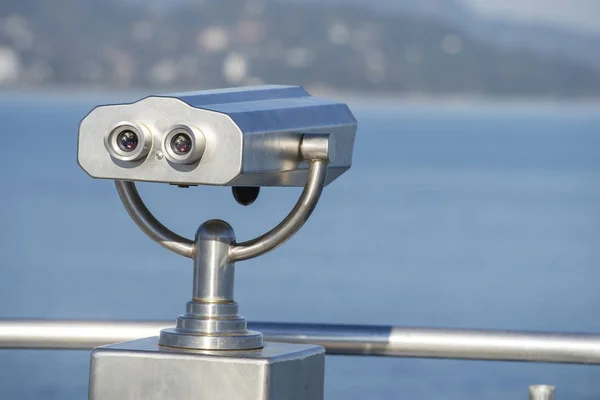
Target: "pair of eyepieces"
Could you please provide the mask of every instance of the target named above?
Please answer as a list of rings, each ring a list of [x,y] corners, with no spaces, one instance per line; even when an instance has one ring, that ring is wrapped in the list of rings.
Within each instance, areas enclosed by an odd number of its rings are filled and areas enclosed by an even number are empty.
[[[112,157],[122,161],[139,161],[147,156],[152,146],[152,136],[148,129],[144,125],[130,122],[124,122],[119,124],[108,133],[105,138],[105,146]],[[164,154],[169,161],[176,164],[192,164],[200,160],[205,150],[206,143],[205,138],[201,131],[194,127],[186,125],[177,125],[172,127],[163,135],[162,146]]]
[[[173,136],[169,143],[171,150],[175,154],[179,156],[184,156],[191,151],[193,142],[190,136],[185,133],[178,133]],[[123,152],[132,152],[137,148],[139,141],[138,134],[131,130],[124,130],[117,136],[117,144]]]

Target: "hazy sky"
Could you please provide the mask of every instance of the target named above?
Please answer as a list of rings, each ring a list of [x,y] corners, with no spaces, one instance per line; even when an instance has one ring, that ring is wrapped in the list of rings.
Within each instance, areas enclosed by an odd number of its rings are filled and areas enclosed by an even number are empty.
[[[459,0],[469,5],[475,10],[483,15],[500,16],[518,19],[535,20],[563,25],[581,30],[592,31],[596,33],[600,33],[600,0]]]

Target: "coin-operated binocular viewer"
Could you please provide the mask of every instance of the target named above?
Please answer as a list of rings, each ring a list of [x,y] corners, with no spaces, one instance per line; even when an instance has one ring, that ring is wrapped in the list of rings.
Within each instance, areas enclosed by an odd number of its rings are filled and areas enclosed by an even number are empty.
[[[238,314],[238,306],[233,297],[235,263],[259,256],[283,244],[299,230],[313,211],[325,186],[350,168],[357,123],[346,104],[313,97],[300,87],[264,86],[147,97],[134,103],[96,107],[80,124],[78,155],[79,164],[91,177],[115,180],[118,193],[130,216],[147,235],[165,248],[194,260],[193,297],[187,304],[185,313],[177,318],[176,327],[162,330],[159,336],[95,348],[92,352],[89,395],[94,400],[144,399],[148,400],[255,399],[323,399],[324,349],[320,346],[263,342],[261,333],[248,330],[245,318]],[[200,226],[193,240],[178,235],[160,223],[145,206],[136,189],[134,181],[160,182],[183,186],[202,185],[231,186],[238,203],[249,204],[255,199],[261,186],[304,186],[303,193],[287,217],[269,232],[251,240],[237,242],[232,227],[223,220],[210,220]]]

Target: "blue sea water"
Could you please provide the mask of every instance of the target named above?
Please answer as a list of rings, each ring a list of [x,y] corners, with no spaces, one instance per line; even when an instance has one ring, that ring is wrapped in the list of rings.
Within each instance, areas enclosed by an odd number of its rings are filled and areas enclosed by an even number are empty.
[[[288,244],[261,258],[238,264],[235,293],[243,314],[251,320],[380,324],[600,332],[600,111],[592,107],[474,106],[453,107],[385,104],[353,104],[359,124],[353,168],[327,188],[311,220]],[[4,150],[0,159],[0,318],[175,319],[191,295],[191,263],[155,245],[134,226],[122,207],[111,182],[92,180],[76,164],[77,121],[94,105],[107,99],[1,94],[0,99],[0,133]],[[525,399],[529,384],[556,384],[558,399],[591,399],[600,397],[600,368],[588,366],[331,356],[327,358],[326,394],[328,399]],[[139,188],[151,209],[175,231],[191,236],[199,223],[212,217],[229,220],[241,241],[264,232],[286,215],[299,194],[299,189],[266,188],[257,202],[249,208],[238,207],[227,188],[181,188],[146,183]],[[73,399],[87,396],[88,351],[38,351],[0,350],[0,399]]]

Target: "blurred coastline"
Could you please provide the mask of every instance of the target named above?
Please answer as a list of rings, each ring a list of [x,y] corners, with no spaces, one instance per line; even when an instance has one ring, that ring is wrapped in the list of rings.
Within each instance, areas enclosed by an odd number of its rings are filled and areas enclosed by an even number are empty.
[[[316,93],[365,95],[414,101],[430,101],[434,97],[453,102],[478,101],[482,98],[529,100],[565,99],[583,101],[600,98],[600,34],[578,32],[556,27],[482,18],[455,0],[397,1],[378,0],[368,3],[349,0],[310,1],[286,0],[161,1],[111,0],[100,2],[73,0],[23,0],[0,3],[0,88],[12,90],[75,90],[79,91],[150,90],[163,92],[261,84],[299,84]]]

